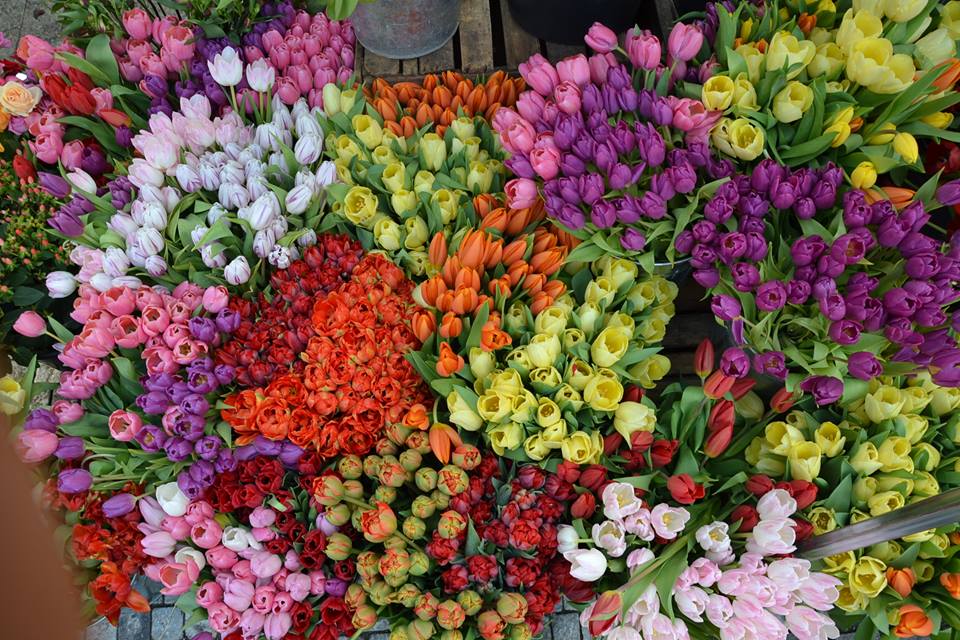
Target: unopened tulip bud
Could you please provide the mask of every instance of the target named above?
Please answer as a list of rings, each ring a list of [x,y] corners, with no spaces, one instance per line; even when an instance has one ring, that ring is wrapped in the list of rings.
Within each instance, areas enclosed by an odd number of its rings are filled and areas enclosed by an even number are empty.
[[[363,485],[357,480],[344,480],[343,485],[344,495],[356,499],[362,499],[364,495]]]
[[[344,596],[344,601],[351,609],[355,609],[367,602],[367,595],[363,588],[360,584],[354,583],[348,586],[346,593]]]
[[[363,472],[366,477],[374,479],[378,476],[380,467],[383,461],[379,456],[373,455],[367,455],[363,460]]]
[[[339,527],[344,525],[350,521],[351,511],[348,505],[341,503],[327,508],[324,514],[327,520],[331,525]]]
[[[465,621],[465,614],[461,605],[453,600],[445,600],[438,605],[437,610],[437,624],[444,629],[451,630],[457,629],[462,626]]]
[[[335,561],[340,561],[348,558],[352,549],[352,543],[349,537],[340,533],[335,533],[327,537],[327,544],[324,551],[328,558]]]
[[[440,520],[437,525],[437,531],[441,538],[448,539],[452,539],[457,537],[466,529],[467,525],[466,518],[457,511],[449,510],[441,514]]]
[[[457,447],[452,454],[451,462],[456,466],[466,471],[470,471],[477,467],[481,460],[481,455],[479,449],[473,445],[465,444]]]
[[[778,413],[785,413],[793,406],[797,398],[796,394],[787,390],[785,387],[776,392],[770,402],[771,409],[772,409]]]
[[[431,452],[431,447],[429,441],[429,437],[427,431],[415,431],[407,438],[406,445],[410,449],[416,450],[422,454],[425,455]]]
[[[358,456],[351,454],[346,454],[337,462],[337,469],[341,476],[346,479],[357,479],[361,477],[363,470],[363,463]]]
[[[344,494],[344,487],[342,481],[334,475],[327,475],[315,478],[313,484],[313,498],[320,504],[324,506],[334,506],[340,502]]]
[[[754,391],[749,391],[746,395],[735,402],[736,413],[750,420],[758,420],[764,415],[765,411],[764,405],[762,400]]]
[[[714,367],[715,353],[713,345],[709,340],[705,339],[698,346],[695,352],[694,363],[694,370],[700,378],[705,378],[713,371]]]
[[[450,496],[458,495],[467,489],[469,485],[469,479],[465,471],[458,467],[451,465],[446,465],[440,471],[438,475],[437,486],[440,492]]]
[[[498,614],[507,622],[511,624],[519,624],[524,621],[527,611],[527,601],[521,594],[512,592],[502,593],[499,598],[496,606]]]
[[[731,390],[736,380],[736,378],[724,374],[719,370],[712,373],[703,383],[703,389],[704,393],[708,398],[716,400],[721,398]]]
[[[434,490],[437,485],[438,474],[436,470],[429,468],[421,468],[416,471],[414,478],[416,485],[421,491],[426,492]]]
[[[436,508],[443,510],[448,508],[450,499],[450,496],[439,489],[435,489],[430,495],[436,505]]]
[[[436,509],[436,504],[432,497],[425,495],[421,495],[414,498],[411,507],[411,513],[415,516],[421,518],[428,518],[433,515]]]
[[[402,468],[406,471],[410,472],[418,470],[422,466],[423,456],[417,450],[404,450],[399,457],[399,461]]]
[[[404,521],[402,527],[404,535],[411,539],[415,540],[419,539],[425,535],[426,526],[423,520],[415,516],[408,516]]]
[[[438,599],[431,592],[426,592],[418,598],[413,609],[414,613],[420,621],[430,620],[436,616],[436,609],[439,604]]]
[[[417,576],[424,575],[430,569],[430,558],[423,551],[413,551],[410,555],[410,566],[409,571],[411,575]]]
[[[468,616],[473,616],[479,612],[483,604],[483,599],[478,592],[471,590],[466,590],[457,594],[457,602],[461,605]]]
[[[391,486],[379,485],[374,492],[374,499],[391,505],[397,498],[397,489]]]
[[[390,463],[396,463],[395,455],[398,453],[399,449],[395,443],[388,438],[382,438],[376,442],[374,449],[377,454],[385,458],[390,457],[391,459]],[[381,472],[383,466],[381,464]]]
[[[376,553],[369,551],[359,553],[356,559],[356,568],[358,573],[363,579],[370,580],[379,575],[379,557]]]
[[[444,630],[440,635],[440,640],[463,640],[464,637],[462,632],[456,629],[449,630]]]

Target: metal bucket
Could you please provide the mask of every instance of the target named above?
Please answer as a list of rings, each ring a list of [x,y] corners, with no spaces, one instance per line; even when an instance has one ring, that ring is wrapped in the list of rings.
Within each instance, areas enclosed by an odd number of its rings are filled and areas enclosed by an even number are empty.
[[[366,49],[376,54],[393,59],[408,59],[420,57],[440,49],[455,33],[459,24],[460,0],[376,0],[369,3],[360,3],[352,17],[356,37]]]
[[[654,265],[653,275],[660,276],[679,285],[683,283],[688,278],[692,272],[691,258],[687,257],[673,263],[667,262],[655,262]]]

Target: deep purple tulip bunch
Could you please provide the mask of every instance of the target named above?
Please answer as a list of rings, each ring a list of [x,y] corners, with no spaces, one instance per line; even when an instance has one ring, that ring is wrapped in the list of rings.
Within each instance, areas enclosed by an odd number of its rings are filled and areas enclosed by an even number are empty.
[[[753,351],[752,368],[814,394],[818,404],[831,404],[842,396],[844,377],[867,380],[886,373],[904,373],[917,369],[928,369],[939,386],[960,386],[960,352],[955,334],[957,319],[948,317],[946,309],[960,297],[960,241],[945,247],[922,231],[930,219],[921,201],[913,202],[898,212],[888,200],[869,203],[863,191],[849,190],[842,194],[842,207],[836,207],[843,174],[835,167],[791,170],[765,159],[750,176],[737,176],[720,187],[704,208],[704,219],[676,239],[679,252],[691,254],[695,280],[715,294],[711,305],[716,318],[730,324],[735,342]],[[799,368],[788,372],[787,361]]]
[[[716,119],[698,101],[659,96],[653,89],[637,89],[644,81],[632,78],[630,68],[610,53],[617,39],[605,44],[588,36],[587,43],[600,52],[588,58],[581,53],[553,65],[540,56],[535,56],[519,67],[530,89],[520,96],[515,109],[498,109],[493,124],[505,149],[511,154],[505,163],[518,178],[506,184],[507,201],[515,208],[526,208],[543,196],[549,217],[601,252],[631,256],[645,250],[651,266],[654,258],[674,261],[674,239],[695,215],[699,202],[715,185],[706,184],[732,174],[732,163],[714,158],[704,138]],[[633,34],[637,41],[627,40],[634,68],[650,79],[666,71],[660,67],[660,44],[654,36]]]

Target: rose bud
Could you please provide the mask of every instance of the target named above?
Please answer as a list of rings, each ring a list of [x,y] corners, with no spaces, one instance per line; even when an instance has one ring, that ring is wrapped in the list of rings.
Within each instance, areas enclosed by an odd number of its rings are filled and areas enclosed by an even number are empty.
[[[331,507],[327,507],[324,516],[331,525],[338,527],[342,526],[349,522],[351,513],[350,508],[345,504],[341,503]]]
[[[335,533],[327,537],[327,544],[324,552],[329,559],[336,561],[344,560],[349,557],[352,547],[352,543],[349,537],[340,533]]]
[[[399,462],[401,466],[405,471],[410,472],[418,470],[422,466],[423,456],[417,450],[404,450],[399,457]]]
[[[397,496],[397,491],[394,487],[383,485],[378,486],[374,492],[374,499],[390,504],[396,500]]]
[[[417,470],[414,476],[414,480],[416,485],[421,491],[426,492],[434,490],[437,486],[438,474],[436,470],[429,468],[422,468]]]
[[[467,489],[469,485],[469,479],[465,471],[458,467],[450,465],[445,465],[440,471],[438,475],[437,486],[440,492],[448,496],[457,495],[461,493]]]
[[[456,466],[466,471],[470,471],[477,467],[481,461],[481,455],[479,449],[472,445],[464,444],[457,447],[453,452],[451,462]]]
[[[421,495],[414,498],[411,507],[411,514],[419,518],[428,518],[433,515],[436,509],[436,504],[432,497],[425,495]]]
[[[437,608],[437,623],[442,629],[452,630],[460,628],[465,623],[465,613],[463,607],[455,601],[451,600],[447,600],[440,603]]]
[[[411,575],[418,576],[423,575],[430,569],[430,559],[423,551],[415,551],[410,554],[410,567],[409,571]]]
[[[324,506],[333,506],[337,504],[342,500],[344,493],[344,486],[341,480],[335,476],[331,475],[325,475],[314,479],[312,488],[314,499],[320,504]]]
[[[466,518],[458,512],[452,510],[448,510],[441,514],[440,520],[437,525],[437,531],[440,537],[446,539],[452,539],[458,537],[462,531],[466,529],[467,525]]]
[[[421,518],[414,516],[408,516],[404,521],[402,527],[403,534],[410,539],[415,540],[422,538],[425,534],[426,529],[426,525]]]
[[[351,454],[346,454],[338,461],[337,470],[344,479],[359,479],[363,472],[363,463],[358,456]]]
[[[527,613],[528,607],[526,600],[520,593],[508,592],[500,595],[496,605],[497,613],[507,622],[511,624],[518,624],[523,622]]]
[[[759,515],[757,511],[753,506],[747,505],[740,505],[732,511],[730,517],[731,523],[741,522],[737,531],[742,533],[751,531],[759,521]]]

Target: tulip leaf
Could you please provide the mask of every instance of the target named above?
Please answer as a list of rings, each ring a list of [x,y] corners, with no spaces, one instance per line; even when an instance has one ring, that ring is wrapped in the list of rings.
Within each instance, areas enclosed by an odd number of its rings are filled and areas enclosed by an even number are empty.
[[[587,241],[577,246],[574,250],[569,253],[565,262],[567,264],[583,262],[592,262],[606,254],[606,250],[593,242]]]
[[[488,320],[490,308],[490,304],[483,304],[480,308],[475,317],[472,321],[469,335],[465,346],[464,351],[468,353],[471,348],[480,347],[483,327]]]
[[[118,84],[121,80],[117,60],[110,47],[110,40],[107,34],[101,33],[92,38],[88,44],[86,50],[86,59],[104,74],[108,79],[107,85]]]
[[[478,552],[481,540],[476,530],[472,519],[468,519],[468,525],[465,549],[465,554],[467,557],[478,554]]]
[[[86,74],[99,85],[103,86],[107,86],[111,84],[110,78],[98,67],[90,62],[74,54],[66,52],[59,52],[55,55],[70,66]]]
[[[12,301],[15,306],[22,307],[34,305],[45,297],[45,293],[37,289],[29,287],[21,286],[14,289]]]
[[[64,343],[68,342],[74,338],[74,334],[70,331],[62,324],[51,316],[48,320],[49,325],[58,338]]]
[[[852,479],[848,476],[843,478],[827,499],[822,502],[822,506],[840,513],[846,513],[850,509],[852,490]]]
[[[671,558],[669,562],[664,563],[660,569],[654,581],[660,601],[662,607],[672,619],[674,615],[673,604],[673,593],[677,579],[680,575],[687,567],[686,554],[682,553],[684,557],[677,557]]]

